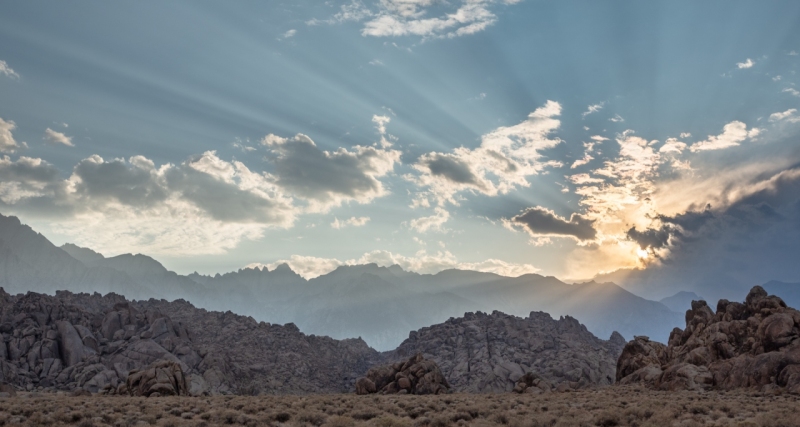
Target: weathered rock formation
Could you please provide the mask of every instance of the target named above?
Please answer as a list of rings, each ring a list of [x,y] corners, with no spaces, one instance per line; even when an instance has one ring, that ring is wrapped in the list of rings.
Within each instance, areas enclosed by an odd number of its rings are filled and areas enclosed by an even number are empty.
[[[394,351],[387,353],[388,359],[395,359],[419,353],[435,362],[441,369],[447,381],[456,392],[511,392],[526,373],[533,372],[551,384],[562,389],[586,388],[614,384],[615,365],[625,343],[621,335],[614,333],[609,341],[598,339],[576,320],[568,316],[555,320],[545,313],[533,311],[528,318],[520,318],[495,311],[491,314],[479,312],[466,314],[460,318],[452,318],[443,323],[415,331]]]
[[[132,370],[129,374],[125,386],[120,385],[119,393],[125,391],[132,396],[143,396],[148,397],[189,395],[189,391],[184,373],[180,364],[166,360],[161,360],[151,364],[142,370]]]
[[[652,342],[646,337],[637,337],[626,345],[617,364],[617,382],[624,384],[640,382],[663,390],[717,388],[721,389],[750,388],[765,390],[783,388],[800,394],[800,312],[787,306],[780,298],[768,295],[763,288],[756,286],[749,292],[744,303],[719,300],[716,313],[703,301],[693,301],[691,309],[686,312],[686,329],[675,328],[671,334],[668,345]]]
[[[522,394],[523,393],[537,394],[550,392],[554,389],[553,385],[535,373],[529,372],[518,379],[514,387],[513,392]]]
[[[346,392],[352,390],[358,372],[363,372],[378,360],[378,354],[359,339],[339,341],[330,338],[303,335],[293,324],[282,326],[256,322],[252,318],[198,309],[184,301],[127,301],[119,295],[109,294],[105,296],[59,292],[54,296],[32,293],[13,296],[0,289],[0,382],[8,383],[19,390],[58,390],[115,393],[126,383],[131,393],[139,395],[166,394],[273,393]],[[166,388],[166,377],[176,384],[170,393]],[[131,383],[131,371],[138,378]]]
[[[356,393],[360,395],[375,393],[384,394],[416,394],[420,395],[445,393],[449,392],[449,386],[441,371],[434,361],[426,360],[420,353],[406,360],[387,365],[370,368],[365,377],[359,378],[356,382]]]

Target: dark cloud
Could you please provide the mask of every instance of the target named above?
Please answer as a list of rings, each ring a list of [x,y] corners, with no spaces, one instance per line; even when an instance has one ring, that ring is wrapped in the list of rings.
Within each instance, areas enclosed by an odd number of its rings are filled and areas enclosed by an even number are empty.
[[[671,236],[675,231],[667,227],[663,227],[659,229],[647,229],[643,231],[639,231],[634,227],[629,229],[626,234],[628,238],[638,243],[641,249],[646,249],[651,248],[658,249],[667,245]]]
[[[79,178],[76,188],[78,194],[93,201],[101,201],[105,199],[113,199],[130,206],[141,207],[148,207],[165,200],[169,194],[163,185],[153,163],[142,157],[131,158],[129,162],[119,159],[105,161],[97,155],[78,162],[73,171],[75,177]]]
[[[352,150],[341,149],[331,152],[322,151],[308,136],[299,134],[292,138],[282,138],[271,135],[264,139],[264,144],[271,148],[271,154],[267,158],[275,167],[274,172],[277,184],[299,197],[335,205],[346,199],[353,199],[359,201],[367,201],[384,193],[383,185],[377,178],[391,171],[395,163],[399,161],[399,152],[371,147],[356,147]]]
[[[104,212],[110,203],[120,203],[129,208],[129,213],[146,215],[148,209],[165,210],[184,217],[204,216],[227,223],[254,223],[268,225],[289,225],[294,220],[295,210],[290,199],[280,194],[276,186],[261,175],[254,173],[238,162],[226,162],[218,158],[213,151],[192,157],[179,165],[165,165],[157,169],[152,161],[138,155],[128,160],[116,159],[107,161],[98,156],[93,156],[78,162],[69,180],[64,180],[53,166],[39,159],[21,158],[13,163],[8,157],[0,158],[0,205],[12,211],[31,213],[38,216],[69,217],[82,212]]]
[[[73,214],[74,208],[70,202],[66,182],[61,178],[58,170],[52,165],[40,159],[22,156],[17,161],[12,161],[6,156],[0,159],[0,207],[40,218],[53,218]]]
[[[0,182],[10,182],[15,181],[20,182],[53,183],[59,181],[59,172],[53,165],[41,160],[22,156],[16,161],[12,162],[8,156],[4,156],[0,161]]]
[[[184,163],[179,167],[170,169],[166,175],[166,181],[170,192],[180,194],[185,200],[189,201],[215,219],[225,222],[245,223],[250,222],[267,224],[284,222],[291,214],[290,209],[281,201],[242,189],[235,181],[229,181],[205,172],[194,169],[191,164],[202,160],[208,153],[201,156],[196,156]]]
[[[641,231],[630,229],[627,236],[644,248],[666,248],[658,262],[619,281],[628,289],[642,296],[659,299],[681,290],[693,291],[713,301],[719,298],[741,299],[750,287],[774,280],[800,283],[800,264],[796,261],[800,250],[800,168],[794,168],[762,179],[749,185],[742,185],[735,189],[746,195],[724,208],[707,207],[700,211],[690,211],[674,216],[658,216],[662,226]]]
[[[461,184],[471,184],[477,186],[481,186],[480,180],[472,171],[467,163],[451,155],[437,153],[433,153],[421,159],[420,163],[429,169],[431,174],[435,176],[441,176],[453,182]]]
[[[594,222],[574,213],[568,220],[557,215],[552,211],[542,207],[532,207],[511,219],[512,222],[523,226],[533,235],[547,235],[570,236],[582,241],[595,239],[596,235],[596,231],[593,226]]]
[[[704,210],[700,211],[690,211],[670,217],[671,216],[659,215],[658,217],[662,222],[676,225],[687,231],[692,232],[697,230],[707,223],[709,221],[714,219],[714,215],[711,211],[711,205],[707,204]]]

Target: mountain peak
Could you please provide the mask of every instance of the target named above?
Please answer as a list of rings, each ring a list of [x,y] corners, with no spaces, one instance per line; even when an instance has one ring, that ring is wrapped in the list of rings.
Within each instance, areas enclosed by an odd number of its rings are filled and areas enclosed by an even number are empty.
[[[66,243],[59,248],[67,252],[71,256],[76,259],[88,266],[89,265],[105,259],[103,255],[89,248],[81,247],[71,243]]]

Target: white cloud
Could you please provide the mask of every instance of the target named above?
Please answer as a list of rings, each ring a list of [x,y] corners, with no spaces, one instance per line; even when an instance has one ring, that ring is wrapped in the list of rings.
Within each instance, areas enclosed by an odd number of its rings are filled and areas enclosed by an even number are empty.
[[[285,263],[294,271],[305,278],[309,279],[326,274],[343,265],[360,265],[372,263],[385,267],[398,265],[407,271],[411,271],[423,274],[434,274],[447,269],[456,269],[486,272],[512,277],[536,273],[541,270],[530,264],[517,264],[495,259],[489,259],[477,262],[459,262],[455,256],[448,251],[440,251],[430,254],[424,250],[418,252],[412,256],[406,256],[383,250],[376,250],[364,254],[360,258],[343,261],[333,258],[323,258],[308,256],[293,255],[288,259],[266,264],[256,263],[250,264],[244,268],[267,268],[272,271],[279,265]]]
[[[0,152],[13,153],[21,147],[21,144],[16,141],[13,136],[12,131],[16,129],[16,123],[10,120],[6,121],[0,118]]]
[[[624,122],[625,121],[623,117],[622,117],[618,114],[615,115],[615,116],[609,119],[609,121],[616,123]]]
[[[514,5],[520,0],[457,0],[453,2],[446,2],[431,0],[379,0],[372,10],[360,1],[354,0],[348,4],[342,5],[337,13],[330,18],[322,20],[314,19],[307,21],[307,25],[334,24],[350,21],[366,21],[360,33],[364,36],[382,37],[417,36],[424,38],[453,38],[482,31],[497,21],[497,16],[492,10],[500,5]]]
[[[659,150],[660,153],[674,153],[679,154],[683,152],[688,145],[684,143],[675,138],[668,138],[664,144]],[[686,135],[682,133],[681,136]]]
[[[587,107],[587,111],[586,111],[581,115],[584,117],[597,112],[601,110],[606,102],[601,102],[601,103],[590,105]]]
[[[781,80],[782,78],[783,77],[779,75],[772,77],[772,80],[776,82]]]
[[[424,233],[428,231],[443,231],[443,226],[449,219],[449,212],[441,207],[434,208],[435,214],[431,216],[418,218],[414,219],[409,222],[409,227],[420,233]]]
[[[386,129],[386,125],[391,122],[391,118],[389,116],[381,115],[373,115],[372,121],[375,125],[378,132],[382,135],[386,134],[387,130]]]
[[[683,132],[679,134],[680,138],[687,138],[691,137],[691,133],[687,132]]]
[[[294,37],[297,33],[297,30],[295,29],[290,29],[284,33],[279,37],[279,41],[281,39],[286,39]]]
[[[341,221],[336,218],[334,220],[331,224],[331,227],[335,229],[341,229],[349,226],[354,227],[360,227],[366,225],[366,223],[370,221],[370,217],[351,217],[351,218]]]
[[[790,109],[783,112],[778,112],[774,113],[769,116],[769,122],[777,122],[783,120],[791,123],[795,123],[800,122],[800,116],[796,115],[797,111],[796,109]]]
[[[430,196],[441,205],[445,203],[458,204],[456,196],[459,192],[468,191],[493,196],[506,193],[514,188],[530,186],[526,178],[537,174],[547,167],[560,167],[560,162],[542,161],[541,151],[555,146],[562,141],[557,138],[551,138],[550,134],[560,127],[560,121],[554,117],[560,116],[561,108],[559,103],[549,100],[545,105],[532,112],[525,121],[513,126],[498,128],[482,136],[481,145],[473,150],[461,146],[450,153],[431,152],[421,156],[413,166],[417,175],[406,175],[407,179],[428,190],[419,196],[423,198]],[[427,202],[418,201],[414,204],[425,206]]]
[[[756,64],[755,63],[752,59],[748,58],[747,58],[745,62],[740,62],[736,64],[739,69],[748,69],[754,66]]]
[[[797,90],[793,88],[784,88],[782,92],[791,94],[792,95],[798,97],[800,97],[800,91]]]
[[[19,79],[20,77],[4,60],[0,60],[0,74],[13,79]]]
[[[65,145],[70,147],[74,147],[74,144],[72,142],[72,137],[67,137],[64,133],[52,130],[49,127],[45,130],[44,137],[45,140],[55,144],[60,144]]]
[[[588,154],[585,154],[583,158],[577,160],[571,165],[571,169],[575,169],[576,168],[587,164],[593,160],[594,160],[594,157],[593,157],[587,153]]]
[[[334,15],[331,18],[322,20],[318,19],[312,19],[306,22],[306,24],[311,26],[323,24],[339,24],[346,22],[354,21],[359,22],[374,15],[360,0],[352,0],[351,3],[340,6],[340,10]]]
[[[715,136],[711,135],[705,140],[694,143],[689,149],[693,152],[724,149],[737,146],[742,142],[748,138],[754,138],[760,133],[760,129],[754,128],[748,131],[744,122],[734,121],[727,124],[723,128],[723,133]]]
[[[367,64],[374,66],[384,66],[384,63],[381,61],[377,59],[376,59],[369,61],[369,63]]]

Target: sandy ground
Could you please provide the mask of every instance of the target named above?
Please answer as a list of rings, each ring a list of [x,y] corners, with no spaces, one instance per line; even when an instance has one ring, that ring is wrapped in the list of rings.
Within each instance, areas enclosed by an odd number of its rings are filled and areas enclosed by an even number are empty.
[[[138,398],[111,396],[70,397],[66,395],[23,393],[11,398],[0,398],[0,425],[22,425],[133,426],[137,425],[180,426],[242,425],[251,426],[377,426],[382,427],[405,426],[616,426],[800,426],[800,396],[748,391],[722,392],[657,392],[635,387],[612,387],[599,390],[539,395],[494,394],[483,395],[453,394],[437,396],[361,396],[351,395],[275,396],[244,396]]]

